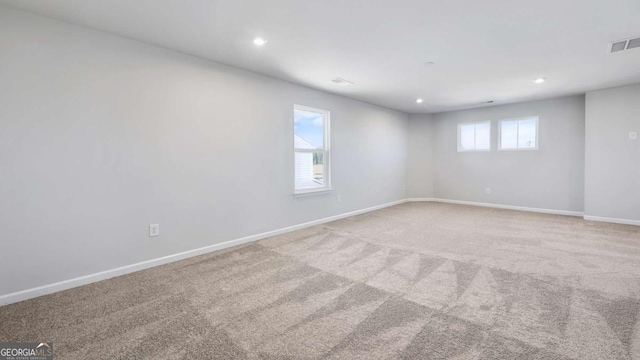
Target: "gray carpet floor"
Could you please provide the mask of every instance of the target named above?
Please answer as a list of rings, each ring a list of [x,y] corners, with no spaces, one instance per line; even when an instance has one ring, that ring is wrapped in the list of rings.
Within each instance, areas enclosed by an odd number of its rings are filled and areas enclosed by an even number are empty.
[[[640,227],[588,222],[579,218],[435,203],[409,203],[267,239],[0,308],[0,341],[53,341],[57,359],[316,359],[640,359]]]

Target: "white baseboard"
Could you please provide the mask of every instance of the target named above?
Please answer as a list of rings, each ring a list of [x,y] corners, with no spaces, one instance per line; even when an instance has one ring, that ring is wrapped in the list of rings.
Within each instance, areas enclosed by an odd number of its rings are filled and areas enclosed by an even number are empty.
[[[551,214],[573,216],[582,217],[584,212],[579,212],[562,210],[558,210],[535,208],[506,205],[487,203],[472,202],[468,201],[454,200],[435,198],[411,198],[407,200],[412,202],[417,201],[430,201],[435,202],[456,204],[465,205],[484,207],[503,209],[512,210],[533,212]]]
[[[640,226],[640,221],[638,220],[619,219],[615,218],[610,218],[594,216],[589,216],[585,215],[583,219],[590,221],[605,222],[619,224],[629,225]]]
[[[407,202],[436,202],[485,207],[504,209],[521,211],[525,211],[541,213],[563,215],[570,216],[583,217],[584,220],[620,224],[627,225],[640,226],[640,220],[635,220],[612,218],[585,215],[581,212],[558,210],[534,208],[505,205],[486,203],[482,203],[466,201],[435,198],[408,198]]]
[[[585,216],[580,212],[523,207],[516,206],[433,198],[409,198],[406,199],[329,217],[292,226],[245,237],[171,255],[96,273],[37,287],[0,296],[0,306],[18,302],[104,280],[165,264],[208,253],[290,232],[325,223],[357,215],[408,202],[437,202],[513,210],[582,217],[586,220],[631,225],[640,226],[640,221],[592,216]]]
[[[18,302],[61,291],[96,282],[123,275],[169,263],[239,245],[267,238],[321,224],[357,215],[404,203],[406,200],[397,201],[368,208],[329,217],[259,234],[245,237],[171,255],[96,273],[33,288],[3,295],[0,296],[0,306]]]

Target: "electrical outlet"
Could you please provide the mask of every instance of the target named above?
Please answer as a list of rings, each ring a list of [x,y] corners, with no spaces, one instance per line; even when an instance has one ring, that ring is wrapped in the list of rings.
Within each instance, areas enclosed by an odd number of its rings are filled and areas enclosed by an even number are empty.
[[[337,195],[336,200],[339,204],[341,201],[341,195]]]
[[[155,237],[159,236],[159,224],[153,224],[149,225],[149,237]]]
[[[629,139],[632,140],[637,140],[638,136],[638,133],[636,132],[629,132]]]
[[[491,194],[492,192],[491,188],[486,188],[485,190],[485,194]]]

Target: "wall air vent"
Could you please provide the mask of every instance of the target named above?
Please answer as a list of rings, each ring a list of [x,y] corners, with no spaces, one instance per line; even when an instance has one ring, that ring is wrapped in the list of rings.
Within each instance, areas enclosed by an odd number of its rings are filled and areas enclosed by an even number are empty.
[[[353,82],[340,78],[336,78],[330,81],[332,81],[332,82],[342,86],[349,86],[354,84]]]
[[[617,41],[610,44],[609,45],[609,53],[613,53],[631,49],[638,48],[640,47],[640,37],[636,37],[634,38]]]

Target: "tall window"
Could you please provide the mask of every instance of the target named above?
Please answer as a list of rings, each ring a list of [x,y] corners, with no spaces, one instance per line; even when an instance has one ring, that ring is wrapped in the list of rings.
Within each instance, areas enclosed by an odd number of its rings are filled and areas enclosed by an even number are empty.
[[[528,118],[500,121],[500,150],[534,150],[538,148],[538,117],[528,117]]]
[[[490,142],[491,144],[491,124],[490,121],[481,122],[458,124],[458,152],[469,151],[487,151],[491,149]]]
[[[294,142],[295,164],[295,193],[299,194],[330,190],[330,171],[329,162],[330,158],[329,147],[329,131],[330,115],[329,111],[311,108],[306,106],[294,105]]]

